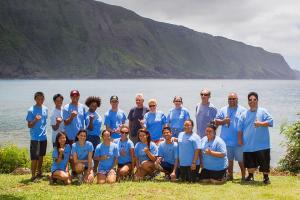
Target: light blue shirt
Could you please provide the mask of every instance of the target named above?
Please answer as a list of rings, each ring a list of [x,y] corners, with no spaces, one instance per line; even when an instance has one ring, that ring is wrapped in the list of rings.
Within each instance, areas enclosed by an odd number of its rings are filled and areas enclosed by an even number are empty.
[[[163,127],[166,123],[166,117],[162,111],[156,111],[155,113],[151,112],[146,113],[144,117],[145,122],[145,126],[150,133],[151,137],[151,140],[154,141],[159,140],[162,136],[162,131]]]
[[[144,151],[144,148],[148,145],[140,142],[138,142],[135,147],[135,155],[139,160],[140,163],[147,160],[151,160],[150,159]],[[150,147],[149,149],[151,153],[153,156],[157,156],[158,154],[158,149],[157,145],[153,142],[150,142]]]
[[[110,156],[105,160],[100,160],[99,162],[98,171],[103,170],[109,170],[113,168],[114,164],[114,161],[116,157],[117,159],[119,155],[118,150],[118,148],[116,144],[111,142],[109,146],[107,146],[103,143],[98,144],[95,151],[94,157],[100,157],[106,155]]]
[[[86,114],[85,122],[86,126],[86,128],[88,135],[99,136],[100,136],[101,130],[102,119],[100,115],[96,112],[91,113],[89,110]],[[94,115],[93,124],[93,130],[89,130],[89,127],[88,129],[90,122],[90,117],[88,116],[93,115]]]
[[[190,119],[189,111],[185,108],[183,107],[179,107],[181,108],[174,108],[170,109],[169,113],[167,117],[167,122],[169,125],[172,131],[172,135],[177,138],[179,133],[183,131],[184,129],[184,122],[189,119]]]
[[[205,135],[205,130],[210,122],[215,119],[217,112],[217,110],[215,106],[211,103],[208,104],[210,105],[202,105],[200,102],[196,107],[196,114],[195,114],[197,129],[197,133],[202,139]]]
[[[118,148],[119,154],[118,163],[122,164],[131,163],[132,161],[130,153],[130,149],[134,149],[134,145],[132,141],[129,139],[125,140],[127,141],[122,142],[120,138],[114,140],[114,143],[116,143]],[[125,156],[120,152],[125,151],[126,153],[126,155]]]
[[[268,112],[266,109],[258,107],[257,111],[251,112],[253,111],[248,110],[243,113],[242,114],[238,125],[239,131],[243,131],[243,151],[246,152],[252,152],[267,149],[271,148],[270,147],[270,140],[269,131],[268,127],[259,127],[255,128],[253,123],[257,120],[256,119],[261,122],[268,122],[270,127],[273,127],[273,121],[272,117]]]
[[[233,108],[232,108],[228,106],[223,107],[219,112],[216,118],[222,120],[229,116],[230,120],[230,124],[229,126],[226,124],[222,125],[221,129],[221,133],[220,136],[223,140],[227,146],[229,146],[233,147],[238,146],[238,122],[241,115],[246,109],[243,107],[238,105],[237,107]]]
[[[30,122],[34,120],[36,115],[40,115],[41,117],[41,119],[37,121],[33,127],[31,128],[30,129],[30,136],[31,140],[38,141],[46,141],[47,139],[46,132],[46,128],[48,113],[48,108],[43,105],[40,107],[35,105],[30,107],[27,113],[26,120],[28,122]]]
[[[66,170],[66,168],[69,161],[71,152],[71,148],[69,144],[66,144],[65,149],[64,147],[63,158],[58,164],[56,161],[56,160],[58,157],[59,156],[58,149],[55,147],[53,151],[52,156],[53,160],[51,170],[52,173],[56,171],[57,170],[67,171]]]
[[[228,161],[227,156],[226,145],[222,139],[220,137],[216,136],[214,140],[210,141],[209,142],[207,136],[205,136],[201,141],[201,148],[203,160],[203,166],[205,169],[217,171],[223,170],[227,168],[228,166]],[[213,151],[220,152],[224,154],[225,154],[225,156],[221,158],[206,154],[205,151],[205,150],[209,148]]]
[[[83,146],[80,146],[79,142],[78,141],[72,144],[72,155],[77,154],[78,161],[79,160],[86,160],[85,165],[85,167],[88,167],[88,155],[89,153],[94,151],[94,149],[92,143],[88,141],[87,140]],[[93,160],[92,162],[92,167],[93,165]]]
[[[173,165],[175,164],[176,159],[178,159],[178,144],[175,142],[170,143],[172,144],[167,144],[166,141],[162,141],[164,142],[161,142],[158,148],[158,156],[163,158],[163,162],[164,161]]]
[[[71,140],[75,140],[76,134],[77,136],[78,131],[84,129],[84,121],[86,113],[84,105],[83,105],[79,103],[78,106],[72,104],[68,104],[64,106],[63,113],[63,119],[65,120],[69,118],[70,118],[71,114],[73,111],[77,111],[77,116],[72,120],[70,124],[66,125],[65,126],[65,130],[67,134],[68,139]]]
[[[194,133],[190,134],[184,133],[186,132],[181,132],[178,137],[178,154],[179,158],[180,166],[191,166],[193,161],[195,150],[199,149],[200,150],[201,141],[200,137],[196,134]],[[196,165],[200,165],[200,159],[198,158],[196,162]]]
[[[109,126],[112,131],[112,137],[113,139],[120,138],[120,134],[113,131],[116,129],[120,128],[120,126],[126,122],[126,116],[124,112],[120,109],[119,108],[117,112],[115,112],[110,109],[105,113],[104,120],[104,125]]]

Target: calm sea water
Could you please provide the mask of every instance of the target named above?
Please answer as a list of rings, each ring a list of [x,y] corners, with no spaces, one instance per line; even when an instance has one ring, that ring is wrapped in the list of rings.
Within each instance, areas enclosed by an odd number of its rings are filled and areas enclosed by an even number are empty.
[[[98,111],[102,116],[110,108],[109,99],[111,95],[115,95],[119,96],[120,104],[120,108],[128,113],[131,107],[135,105],[134,97],[136,93],[143,92],[146,101],[151,98],[156,98],[158,101],[158,108],[166,113],[173,105],[172,100],[175,95],[183,96],[184,106],[188,108],[193,120],[195,112],[195,106],[200,100],[199,94],[201,89],[206,88],[210,89],[212,93],[211,101],[217,108],[221,108],[227,104],[227,96],[229,92],[234,91],[238,93],[239,97],[239,103],[247,108],[247,93],[250,91],[257,91],[259,95],[259,105],[266,108],[270,112],[274,119],[274,127],[270,128],[272,148],[271,154],[272,158],[271,162],[274,167],[286,150],[279,144],[284,141],[284,137],[280,133],[280,126],[285,123],[290,123],[299,119],[296,114],[300,111],[300,81],[272,80],[174,80],[148,79],[146,80],[43,80],[0,80],[0,145],[12,143],[22,146],[29,147],[29,132],[25,119],[28,108],[34,103],[33,94],[37,91],[43,91],[46,97],[45,104],[51,112],[53,108],[52,96],[56,93],[60,93],[64,95],[65,99],[64,103],[69,103],[69,93],[71,89],[78,89],[82,95],[80,100],[83,104],[85,100],[90,95],[102,97],[102,104]],[[51,142],[50,138],[51,132],[48,119],[48,142]],[[48,144],[48,152],[52,147]]]

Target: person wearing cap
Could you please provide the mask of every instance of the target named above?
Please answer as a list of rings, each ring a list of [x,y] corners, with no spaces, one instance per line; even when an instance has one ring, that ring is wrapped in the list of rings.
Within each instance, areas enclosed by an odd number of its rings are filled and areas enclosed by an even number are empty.
[[[42,177],[42,171],[43,157],[44,157],[46,153],[47,143],[46,128],[48,113],[48,109],[47,107],[43,105],[44,101],[44,96],[43,92],[36,92],[34,95],[34,99],[36,103],[35,105],[31,106],[28,110],[26,118],[27,124],[30,129],[30,149],[31,169],[32,176],[31,177],[31,181],[35,181],[36,178],[38,178]],[[37,175],[36,173],[37,170]]]
[[[129,137],[131,141],[135,144],[138,142],[138,137],[137,133],[140,128],[142,128],[141,123],[140,125],[140,120],[143,120],[146,113],[149,112],[149,109],[143,105],[144,101],[143,94],[139,93],[140,94],[136,94],[135,101],[136,102],[136,106],[130,110],[130,111],[127,118],[128,118],[129,122],[130,133]]]
[[[233,180],[233,170],[234,160],[238,161],[239,166],[241,171],[242,179],[243,181],[245,178],[245,169],[243,163],[243,150],[242,146],[238,145],[238,123],[241,113],[243,113],[246,109],[238,104],[238,97],[236,93],[232,92],[228,94],[228,106],[221,108],[215,120],[216,124],[216,125],[220,125],[222,126],[220,136],[222,138],[226,145],[227,155],[229,161],[228,172],[227,180]]]
[[[106,126],[106,130],[110,131],[112,133],[111,138],[114,139],[119,138],[121,137],[120,132],[120,126],[126,122],[126,116],[124,111],[118,108],[119,100],[117,96],[116,95],[112,95],[110,99],[111,109],[110,109],[105,113],[104,118],[104,125]]]
[[[211,96],[211,92],[207,89],[203,89],[200,93],[201,99],[201,103],[198,103],[196,107],[196,116],[195,114],[197,129],[197,133],[202,139],[205,135],[205,130],[207,126],[210,122],[211,121],[215,119],[217,113],[217,109],[209,100]]]
[[[55,103],[55,108],[52,112],[50,119],[50,124],[52,128],[52,138],[53,148],[55,143],[56,137],[56,135],[60,132],[64,132],[63,114],[63,110],[62,106],[64,97],[60,94],[55,94],[53,97],[54,105]]]
[[[71,102],[68,104],[64,106],[63,112],[63,116],[65,128],[66,133],[71,145],[73,143],[79,130],[84,129],[84,119],[85,121],[86,112],[85,108],[83,104],[79,103],[80,95],[79,91],[77,90],[72,90],[70,93]]]
[[[189,111],[184,107],[181,105],[183,104],[182,97],[178,96],[175,96],[173,100],[173,102],[175,106],[174,108],[170,109],[169,113],[167,117],[167,121],[168,125],[171,129],[172,133],[172,136],[177,138],[179,133],[183,131],[184,129],[184,122],[189,119],[190,119]]]

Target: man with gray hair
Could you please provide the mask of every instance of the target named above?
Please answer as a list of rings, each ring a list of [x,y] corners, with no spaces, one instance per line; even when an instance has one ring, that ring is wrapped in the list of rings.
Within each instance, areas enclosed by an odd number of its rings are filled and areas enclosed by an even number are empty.
[[[138,137],[137,133],[140,128],[142,128],[140,122],[140,121],[144,119],[144,115],[150,110],[142,104],[144,104],[144,98],[142,93],[138,93],[135,98],[136,104],[136,106],[131,109],[127,117],[129,121],[130,134],[129,136],[132,142],[135,144],[138,142]]]

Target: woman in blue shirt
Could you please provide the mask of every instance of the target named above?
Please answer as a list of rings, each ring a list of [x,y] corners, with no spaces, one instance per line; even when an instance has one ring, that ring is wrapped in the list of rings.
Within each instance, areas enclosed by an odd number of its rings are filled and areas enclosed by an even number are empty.
[[[52,176],[51,174],[50,184],[57,180],[56,179],[64,181],[65,184],[70,184],[71,182],[71,175],[69,174],[68,165],[69,160],[71,152],[71,148],[69,144],[68,145],[68,140],[66,134],[62,132],[58,132],[56,136],[54,149],[52,155],[53,161],[51,169]]]
[[[226,179],[226,171],[228,166],[228,162],[225,142],[218,136],[216,136],[216,131],[217,127],[215,124],[215,122],[211,122],[207,127],[205,131],[206,132],[206,136],[202,138],[201,143],[201,147],[203,162],[203,167],[200,174],[200,180],[204,182],[220,183],[224,183]]]
[[[156,168],[155,167],[156,156],[158,155],[158,148],[155,143],[151,141],[151,137],[149,131],[145,129],[139,129],[138,133],[139,141],[136,145],[135,147],[136,165],[137,170],[136,171],[134,178],[136,180],[141,180],[147,175],[154,176],[153,172],[154,172]]]

